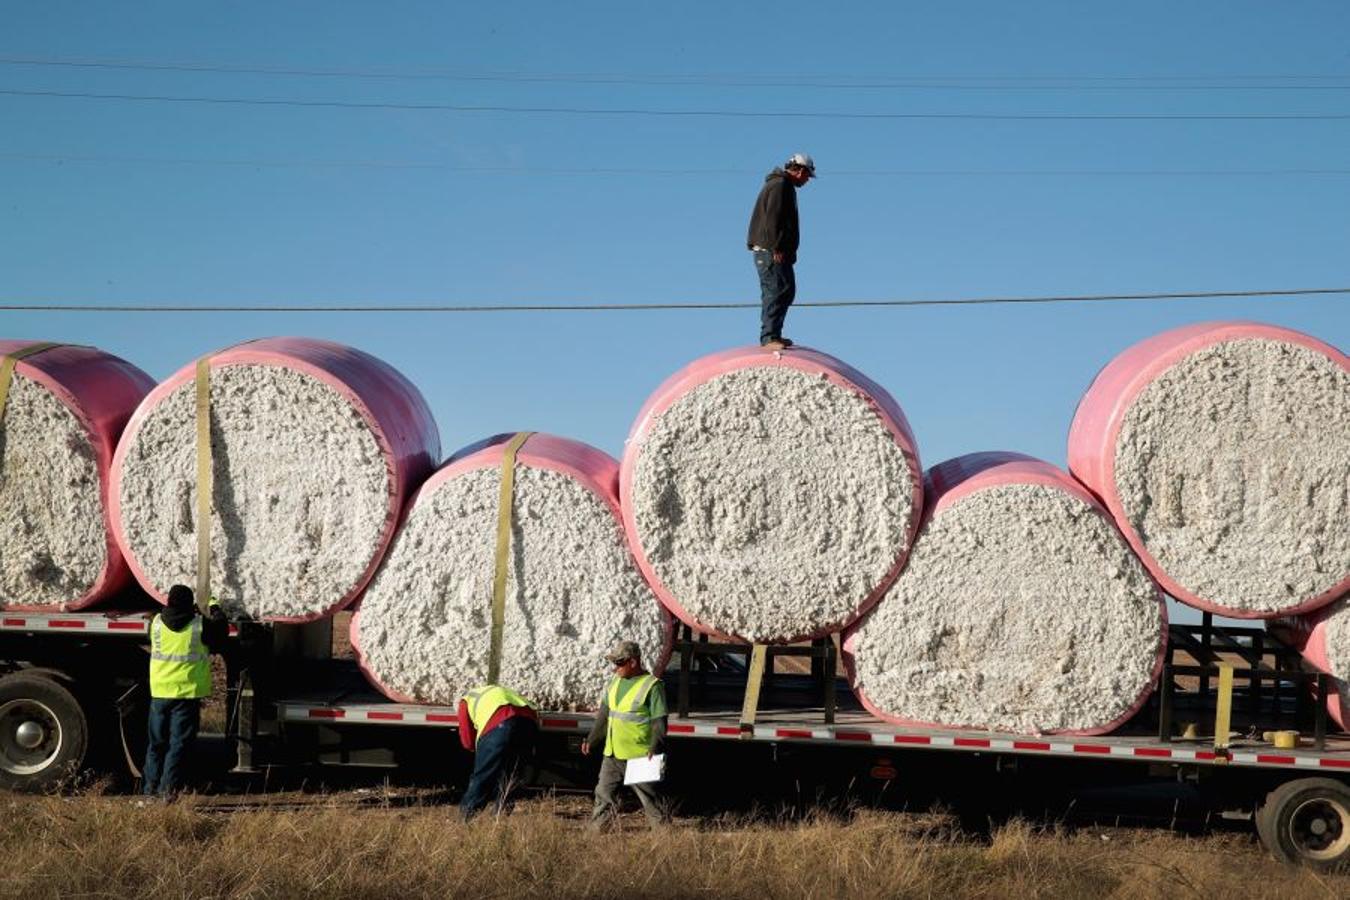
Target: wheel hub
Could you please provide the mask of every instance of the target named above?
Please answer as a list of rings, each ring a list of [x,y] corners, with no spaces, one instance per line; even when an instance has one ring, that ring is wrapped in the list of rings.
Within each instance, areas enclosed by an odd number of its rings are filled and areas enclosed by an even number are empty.
[[[39,774],[53,764],[62,749],[63,734],[60,722],[53,710],[40,701],[30,698],[19,698],[0,704],[0,769],[13,775],[26,776]]]
[[[15,733],[15,741],[18,746],[27,750],[32,750],[41,745],[46,736],[46,730],[40,722],[33,720],[21,722],[17,727]]]
[[[1305,801],[1294,810],[1289,820],[1289,836],[1301,855],[1312,860],[1330,860],[1338,858],[1350,848],[1350,811],[1340,802],[1333,798],[1314,798]]]

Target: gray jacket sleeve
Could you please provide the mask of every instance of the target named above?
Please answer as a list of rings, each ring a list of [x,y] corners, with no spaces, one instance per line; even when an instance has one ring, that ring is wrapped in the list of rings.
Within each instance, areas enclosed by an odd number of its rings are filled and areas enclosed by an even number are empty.
[[[602,699],[601,705],[596,713],[593,725],[587,739],[590,745],[603,751],[603,744],[607,731],[608,707],[608,700],[607,696]]]
[[[665,747],[667,727],[667,716],[661,716],[652,720],[651,725],[651,734],[652,738],[651,751],[654,754],[660,754],[665,752]]]

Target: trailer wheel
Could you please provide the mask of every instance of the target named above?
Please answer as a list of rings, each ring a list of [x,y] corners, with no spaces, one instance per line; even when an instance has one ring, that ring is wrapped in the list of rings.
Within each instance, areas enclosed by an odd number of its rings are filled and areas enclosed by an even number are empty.
[[[80,769],[86,757],[88,733],[86,718],[80,705],[70,691],[53,679],[19,672],[0,679],[0,786],[19,791],[41,792],[57,786]]]
[[[1257,829],[1263,843],[1276,858],[1286,863],[1301,864],[1324,871],[1337,871],[1350,866],[1350,788],[1338,781],[1324,778],[1306,778],[1286,782],[1271,792],[1256,816]]]

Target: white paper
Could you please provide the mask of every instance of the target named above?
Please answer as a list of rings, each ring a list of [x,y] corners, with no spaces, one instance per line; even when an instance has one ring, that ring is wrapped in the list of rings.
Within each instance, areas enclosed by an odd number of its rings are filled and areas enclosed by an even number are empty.
[[[660,781],[663,776],[665,754],[657,754],[651,757],[641,757],[628,760],[625,769],[624,785],[630,785]]]

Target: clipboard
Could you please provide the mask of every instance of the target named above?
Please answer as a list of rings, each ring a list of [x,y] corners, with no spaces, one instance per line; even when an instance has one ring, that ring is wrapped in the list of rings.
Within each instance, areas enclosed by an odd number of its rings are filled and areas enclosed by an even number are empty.
[[[624,785],[632,785],[661,781],[664,774],[665,754],[657,754],[649,758],[644,756],[628,760],[625,767]]]

